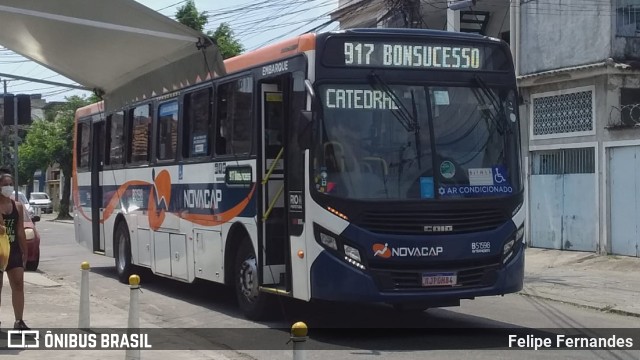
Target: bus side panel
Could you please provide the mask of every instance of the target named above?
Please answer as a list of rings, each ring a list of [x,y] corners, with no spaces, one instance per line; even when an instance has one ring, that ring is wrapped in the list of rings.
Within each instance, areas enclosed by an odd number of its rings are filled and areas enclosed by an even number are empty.
[[[103,183],[103,208],[109,208],[108,204],[115,205],[112,210],[114,211],[103,214],[103,228],[105,251],[105,256],[114,257],[114,236],[116,221],[123,208],[121,200],[117,195],[119,187],[126,182],[127,177],[126,170],[120,169],[112,170],[104,170],[102,179]],[[130,232],[130,239],[132,247],[134,239]],[[128,229],[131,231],[133,227],[129,226]]]

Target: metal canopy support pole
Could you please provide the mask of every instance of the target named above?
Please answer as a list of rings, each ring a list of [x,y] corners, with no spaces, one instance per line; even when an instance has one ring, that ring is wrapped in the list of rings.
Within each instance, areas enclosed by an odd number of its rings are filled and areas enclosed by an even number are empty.
[[[447,9],[447,31],[458,32],[460,31],[460,11],[458,10]]]
[[[15,201],[20,201],[19,196],[19,189],[18,166],[18,160],[19,162],[18,153],[19,140],[18,131],[18,97],[14,97],[13,102],[14,100],[14,161],[14,179],[15,197]]]

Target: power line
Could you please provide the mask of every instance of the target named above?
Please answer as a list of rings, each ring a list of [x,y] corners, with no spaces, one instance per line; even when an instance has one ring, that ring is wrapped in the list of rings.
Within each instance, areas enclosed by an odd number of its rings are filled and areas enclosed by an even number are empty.
[[[46,80],[31,78],[27,77],[4,73],[0,73],[0,77],[6,77],[21,80],[27,80],[33,82],[52,85],[69,88],[82,90],[91,91],[91,89],[85,87],[80,85],[60,83],[61,82],[55,82]]]

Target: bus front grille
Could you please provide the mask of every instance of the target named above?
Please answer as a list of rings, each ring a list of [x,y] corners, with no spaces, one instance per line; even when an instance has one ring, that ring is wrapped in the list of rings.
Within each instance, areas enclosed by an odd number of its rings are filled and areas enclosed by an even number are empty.
[[[459,209],[455,210],[411,211],[396,211],[392,212],[368,210],[364,212],[360,218],[353,221],[356,225],[374,233],[405,235],[446,234],[455,234],[493,230],[504,223],[509,219],[503,212],[493,209]]]

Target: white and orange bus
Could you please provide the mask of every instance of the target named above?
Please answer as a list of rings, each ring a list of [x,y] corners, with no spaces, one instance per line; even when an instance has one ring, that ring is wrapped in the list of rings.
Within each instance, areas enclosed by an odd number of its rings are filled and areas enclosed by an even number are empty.
[[[119,278],[125,282],[136,266],[147,268],[157,275],[187,282],[202,279],[235,287],[241,309],[250,318],[260,318],[276,294],[306,301],[316,299],[335,301],[390,303],[401,310],[460,305],[460,300],[517,292],[523,287],[524,259],[524,218],[516,79],[508,46],[500,40],[471,34],[409,29],[355,29],[321,34],[307,34],[224,61],[227,74],[202,81],[188,80],[191,85],[105,113],[103,102],[79,109],[76,115],[73,190],[76,239],[92,251],[114,258]]]

